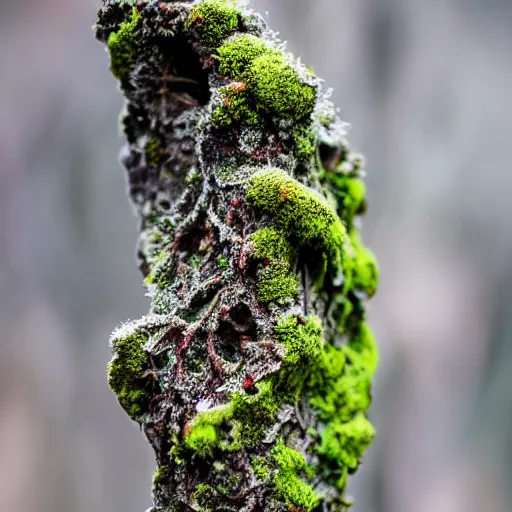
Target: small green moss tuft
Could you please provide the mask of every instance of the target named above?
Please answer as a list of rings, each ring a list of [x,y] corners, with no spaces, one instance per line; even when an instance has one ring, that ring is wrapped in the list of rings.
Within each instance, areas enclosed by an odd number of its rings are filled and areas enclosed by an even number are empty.
[[[283,231],[273,228],[265,227],[256,231],[249,237],[249,241],[254,245],[254,256],[262,259],[279,260],[291,264],[294,260],[296,256],[296,252],[291,244],[286,240],[286,235]]]
[[[145,375],[148,364],[147,357],[142,347],[149,337],[142,333],[137,333],[113,341],[114,354],[108,365],[108,383],[112,390],[117,396],[119,403],[132,418],[139,416],[144,412],[147,403],[148,395],[147,385],[149,380]]]
[[[140,15],[134,7],[132,14],[131,20],[121,23],[118,31],[110,33],[107,42],[107,46],[109,50],[111,59],[111,72],[118,80],[124,80],[128,78],[134,67],[136,62],[136,44],[135,35]]]
[[[277,378],[279,383],[279,389],[284,390],[287,401],[295,402],[302,389],[305,378],[316,365],[323,352],[323,333],[320,321],[317,316],[310,316],[306,319],[300,319],[296,316],[289,316],[278,321],[275,330],[278,341],[286,347],[286,355],[282,363],[282,369]]]
[[[296,255],[295,251],[291,245],[286,239],[284,232],[271,228],[264,227],[258,230],[249,237],[249,241],[253,244],[254,250],[253,256],[258,259],[263,260],[264,267],[261,272],[258,284],[258,292],[257,297],[259,301],[264,303],[275,302],[280,303],[289,298],[296,298],[298,294],[298,287],[299,281],[298,276],[291,272],[291,265],[294,260]]]
[[[223,104],[214,111],[213,122],[215,126],[226,126],[235,121],[242,121],[256,125],[264,116],[276,115],[286,120],[304,121],[311,117],[315,105],[316,93],[314,86],[303,83],[297,72],[288,62],[283,52],[266,44],[256,37],[249,35],[241,35],[229,40],[217,49],[217,58],[219,62],[219,73],[236,81],[235,87],[228,86],[223,89]],[[302,133],[297,132],[298,152],[302,155],[311,154],[312,149],[303,129]]]
[[[284,55],[274,54],[264,54],[254,60],[247,71],[247,82],[254,96],[257,106],[261,111],[276,114],[284,119],[299,121],[309,118],[313,112],[316,96],[315,87],[303,83],[295,70],[286,62]]]
[[[365,292],[368,297],[372,297],[375,293],[377,289],[379,277],[379,272],[375,257],[372,251],[364,246],[356,229],[352,229],[349,236],[353,252],[351,264],[352,268],[352,284],[353,288]]]
[[[246,197],[251,206],[274,217],[276,227],[285,232],[298,241],[299,246],[319,251],[324,255],[330,268],[336,273],[341,270],[342,260],[342,251],[346,230],[337,215],[329,206],[323,198],[307,187],[297,182],[280,170],[269,170],[257,174],[251,179]]]
[[[245,35],[238,35],[227,41],[217,49],[217,59],[219,62],[219,73],[234,80],[242,80],[245,76],[246,71],[255,59],[265,54],[280,54],[277,50],[268,46],[260,39],[255,36],[243,34]]]
[[[227,0],[205,0],[204,2],[197,4],[192,8],[190,17],[187,24],[187,28],[195,30],[199,37],[200,42],[205,46],[212,48],[218,47],[222,41],[234,32],[238,25],[239,21],[239,13],[235,7],[235,2]]]
[[[280,304],[289,298],[294,299],[298,296],[298,291],[299,279],[297,275],[291,273],[289,264],[278,260],[270,262],[262,271],[258,284],[257,298],[259,302],[266,303],[274,302]]]
[[[236,437],[234,449],[243,446],[253,447],[258,445],[263,438],[267,428],[274,423],[276,413],[280,407],[282,402],[275,393],[273,380],[268,380],[260,381],[255,385],[258,391],[255,395],[250,395],[242,393],[235,393],[232,399],[233,418],[236,422],[235,437]]]
[[[300,123],[292,130],[292,135],[294,143],[294,149],[295,155],[299,160],[306,161],[310,159],[315,154],[316,148],[316,138],[311,123]]]
[[[343,423],[340,421],[333,421],[329,423],[321,435],[321,443],[318,452],[329,460],[334,462],[339,465],[351,469],[357,469],[360,459],[366,449],[370,444],[375,434],[375,430],[363,413],[359,413],[350,421]]]
[[[284,501],[288,507],[296,507],[311,511],[318,504],[319,500],[312,487],[306,483],[300,478],[300,474],[305,472],[306,468],[306,463],[304,457],[298,452],[288,447],[280,440],[273,449],[271,453],[271,457],[277,468],[277,472],[273,475],[273,484],[276,497]]]
[[[166,479],[166,475],[168,470],[168,466],[163,465],[165,466],[157,466],[157,467],[153,476],[153,484],[155,485],[160,483]]]
[[[221,89],[224,98],[223,105],[216,108],[213,112],[211,122],[214,127],[218,128],[231,125],[235,121],[239,122],[243,121],[251,125],[255,125],[260,122],[260,118],[252,105],[250,96],[247,91],[236,92],[229,86]]]
[[[218,433],[218,427],[231,419],[232,415],[232,410],[231,406],[221,406],[198,414],[187,430],[185,436],[185,446],[197,453],[199,456],[204,458],[212,456],[215,449],[223,447],[223,443]]]
[[[253,456],[251,459],[251,464],[254,474],[257,479],[262,481],[267,479],[269,475],[270,471],[269,465],[265,457]]]

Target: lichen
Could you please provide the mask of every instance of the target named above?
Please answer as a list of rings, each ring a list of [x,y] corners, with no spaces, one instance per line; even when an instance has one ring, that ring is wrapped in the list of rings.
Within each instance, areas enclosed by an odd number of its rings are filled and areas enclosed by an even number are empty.
[[[198,35],[201,44],[208,47],[215,48],[238,27],[239,19],[239,12],[237,11],[235,2],[228,0],[207,0],[193,6],[187,25],[188,28],[194,30]]]
[[[131,20],[122,22],[117,31],[110,33],[107,43],[111,59],[111,70],[113,75],[117,78],[122,81],[128,78],[136,62],[136,39],[135,35],[140,17],[139,13],[135,7],[132,12]]]

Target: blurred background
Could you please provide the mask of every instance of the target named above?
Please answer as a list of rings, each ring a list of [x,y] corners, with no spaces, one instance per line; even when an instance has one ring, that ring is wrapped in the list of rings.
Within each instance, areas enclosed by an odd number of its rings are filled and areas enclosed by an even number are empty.
[[[367,154],[369,208],[362,235],[378,256],[382,274],[380,290],[370,304],[370,319],[380,342],[382,361],[376,380],[371,416],[379,433],[349,491],[356,497],[355,512],[507,512],[512,510],[512,190],[512,60],[512,1],[504,0],[252,0],[295,52],[335,89],[334,98],[344,120],[351,122],[350,146]],[[148,308],[134,257],[136,226],[125,193],[124,176],[117,159],[122,142],[116,130],[122,98],[108,70],[108,56],[90,31],[100,0],[0,0],[0,433],[0,511],[13,512],[143,512],[150,504],[150,487],[154,461],[147,442],[117,404],[105,378],[109,333],[120,321],[141,316]]]

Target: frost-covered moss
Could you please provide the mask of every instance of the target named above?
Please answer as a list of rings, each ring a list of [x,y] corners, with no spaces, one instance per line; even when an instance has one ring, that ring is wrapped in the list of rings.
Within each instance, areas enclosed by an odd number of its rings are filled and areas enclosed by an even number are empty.
[[[198,35],[199,39],[204,46],[215,48],[238,27],[239,19],[239,12],[237,11],[235,2],[231,0],[207,0],[198,4],[193,7],[187,24],[188,28],[194,30]]]
[[[322,198],[312,190],[302,185],[279,170],[269,170],[256,174],[250,181],[246,197],[250,205],[264,213],[272,216],[276,226],[297,240],[299,246],[318,251],[325,256],[330,267],[336,272],[341,269],[343,244],[346,233],[345,228],[336,214]]]
[[[235,81],[234,86],[223,88],[224,101],[214,112],[213,122],[215,126],[225,126],[234,121],[243,121],[254,125],[266,117],[278,116],[285,120],[293,120],[298,123],[310,118],[314,108],[316,95],[315,87],[305,82],[287,60],[286,54],[251,35],[242,35],[229,40],[217,49],[217,58],[221,74]],[[306,138],[299,138],[300,147],[299,151],[302,156],[311,152],[311,147],[306,145]]]
[[[315,103],[315,89],[311,85],[303,83],[296,72],[286,61],[282,55],[270,54],[263,54],[255,59],[251,64],[246,73],[248,85],[253,92],[257,108],[261,111],[277,115],[285,120],[294,120],[298,122],[311,116]]]

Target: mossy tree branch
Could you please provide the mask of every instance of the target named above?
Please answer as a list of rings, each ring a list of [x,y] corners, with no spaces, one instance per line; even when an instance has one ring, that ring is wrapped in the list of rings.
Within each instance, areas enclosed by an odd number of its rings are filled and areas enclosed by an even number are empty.
[[[96,36],[108,46],[112,70],[127,100],[120,122],[128,142],[121,157],[128,176],[130,197],[141,222],[137,256],[151,304],[149,315],[118,328],[111,337],[113,355],[108,367],[109,383],[128,415],[140,424],[155,451],[158,464],[153,487],[154,512],[186,510],[279,511],[342,510],[348,506],[344,493],[347,475],[355,471],[375,432],[365,415],[370,404],[371,379],[378,359],[374,338],[366,322],[364,301],[375,292],[379,273],[372,253],[362,245],[354,219],[366,210],[362,159],[348,150],[344,128],[318,78],[288,52],[257,13],[230,0],[206,0],[202,2],[103,0],[96,27]]]

